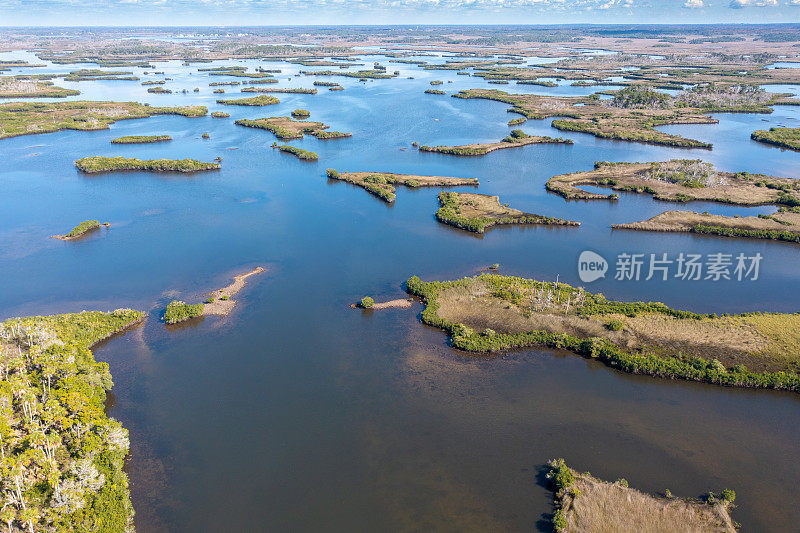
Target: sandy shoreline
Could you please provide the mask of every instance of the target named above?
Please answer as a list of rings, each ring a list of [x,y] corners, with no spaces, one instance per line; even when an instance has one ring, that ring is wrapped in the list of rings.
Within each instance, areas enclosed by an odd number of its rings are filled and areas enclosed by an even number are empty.
[[[414,299],[395,299],[390,301],[382,302],[376,302],[368,309],[377,309],[400,308],[410,308],[413,304]],[[351,304],[350,307],[353,308],[362,308],[357,304]]]
[[[236,304],[236,301],[230,298],[236,294],[246,285],[248,277],[265,271],[264,267],[257,267],[246,273],[234,276],[234,281],[229,285],[221,289],[210,292],[206,296],[214,299],[213,303],[204,303],[202,315],[210,315],[227,316]],[[227,297],[228,299],[222,300],[221,297]]]

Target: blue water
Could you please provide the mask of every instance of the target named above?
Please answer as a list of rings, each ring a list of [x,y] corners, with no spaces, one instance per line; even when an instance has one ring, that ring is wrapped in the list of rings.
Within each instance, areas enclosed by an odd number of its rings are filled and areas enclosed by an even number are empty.
[[[156,69],[131,69],[144,80],[168,77],[169,95],[148,94],[138,81],[55,82],[83,92],[70,100],[129,100],[161,105],[203,105],[232,114],[229,119],[164,116],[118,122],[103,132],[70,131],[2,140],[0,215],[0,317],[130,307],[151,311],[149,324],[99,347],[95,355],[111,364],[116,404],[110,410],[131,432],[130,478],[139,531],[467,529],[519,531],[543,526],[553,496],[536,478],[546,460],[562,456],[577,468],[607,479],[622,477],[641,490],[691,496],[728,487],[737,491],[735,517],[748,531],[796,529],[800,407],[796,395],[728,389],[625,375],[565,353],[529,349],[498,358],[471,357],[448,348],[444,334],[419,324],[420,308],[364,313],[346,307],[366,294],[381,300],[403,296],[402,282],[413,274],[429,280],[471,275],[488,264],[500,263],[504,273],[577,284],[577,255],[589,248],[613,262],[618,253],[760,253],[763,257],[759,281],[615,281],[612,275],[586,286],[613,299],[662,301],[674,307],[704,312],[796,311],[800,293],[797,246],[783,243],[611,230],[610,224],[645,219],[672,208],[731,215],[770,213],[774,208],[741,208],[709,203],[664,204],[644,195],[622,194],[618,202],[568,202],[545,191],[544,182],[555,174],[590,169],[595,161],[648,161],[699,157],[725,170],[800,176],[799,154],[750,141],[752,130],[800,123],[799,107],[778,107],[769,115],[720,114],[718,125],[670,126],[661,129],[714,143],[713,150],[687,150],[611,141],[552,129],[549,120],[525,122],[524,132],[573,138],[575,145],[542,145],[495,152],[475,159],[416,152],[410,144],[459,144],[499,140],[509,132],[507,104],[449,98],[454,91],[477,87],[541,94],[589,94],[604,87],[497,85],[450,71],[428,71],[368,54],[358,63],[380,62],[399,78],[366,82],[334,76],[346,90],[308,95],[278,94],[281,104],[260,108],[217,105],[208,82],[233,80],[196,71],[225,64],[282,69],[277,87],[312,87],[313,77],[295,76],[299,71],[329,69],[253,60],[183,66],[177,61],[158,63]],[[325,179],[325,169],[381,171],[480,178],[480,191],[522,210],[581,221],[580,228],[498,228],[476,237],[435,221],[437,189],[400,190],[392,207],[360,189]],[[319,162],[305,162],[271,149],[272,133],[234,126],[234,119],[284,115],[301,107],[333,129],[352,132],[353,138],[323,141],[310,137],[291,143],[319,153]],[[156,317],[173,298],[195,300],[257,264],[269,269],[241,292],[234,314],[166,330]],[[187,175],[132,173],[82,175],[72,161],[88,155],[222,159],[221,171]],[[91,217],[112,225],[74,243],[47,238]],[[132,134],[169,134],[172,142],[146,145],[111,146],[109,139]],[[67,72],[83,65],[49,65],[34,72]],[[448,96],[422,94],[438,78]],[[225,97],[236,97],[242,87],[225,87]],[[0,58],[30,58],[14,52]]]

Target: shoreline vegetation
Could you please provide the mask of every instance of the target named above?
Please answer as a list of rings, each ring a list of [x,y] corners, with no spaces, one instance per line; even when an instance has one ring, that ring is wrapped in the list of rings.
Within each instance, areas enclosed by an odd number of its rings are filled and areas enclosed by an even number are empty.
[[[110,140],[111,144],[141,144],[163,142],[172,140],[171,136],[167,135],[156,135],[144,136],[133,135],[129,136],[125,136]]]
[[[612,99],[602,101],[597,94],[584,97],[546,96],[527,94],[510,94],[499,90],[473,89],[457,92],[453,97],[464,99],[486,99],[511,104],[510,112],[519,114],[528,119],[540,119],[559,117],[552,121],[551,126],[562,131],[588,133],[599,138],[685,148],[697,148],[712,149],[712,144],[667,133],[654,129],[658,126],[684,124],[716,124],[719,120],[709,117],[710,113],[728,112],[745,113],[772,113],[771,105],[800,103],[782,94],[767,93],[762,89],[751,85],[721,86],[710,84],[688,90],[674,97],[646,85],[635,85],[611,92]]]
[[[134,158],[92,156],[82,158],[75,161],[75,166],[82,172],[89,174],[122,171],[178,172],[189,173],[212,170],[217,170],[221,168],[220,163],[207,163],[192,159],[164,159],[142,160]]]
[[[69,233],[62,235],[52,235],[51,238],[53,238],[66,241],[78,239],[93,231],[97,230],[102,227],[109,227],[110,223],[101,223],[97,220],[85,220],[73,228]]]
[[[727,216],[689,211],[667,211],[643,221],[611,225],[616,229],[662,232],[685,232],[713,236],[772,240],[796,243],[800,242],[800,182],[794,179],[741,172],[724,172],[715,170],[713,165],[697,160],[671,160],[663,162],[643,163],[622,163],[596,162],[593,170],[553,176],[546,184],[546,189],[568,200],[618,200],[618,194],[601,194],[584,190],[580,186],[608,187],[615,191],[651,194],[654,199],[667,202],[685,203],[692,201],[709,201],[733,205],[750,206],[774,205],[779,208],[774,214],[753,216]]]
[[[282,152],[287,153],[296,157],[299,159],[307,161],[318,161],[318,155],[316,152],[310,151],[289,145],[286,144],[282,145],[278,145],[277,143],[273,143],[272,148],[277,149]]]
[[[643,221],[611,225],[613,229],[658,232],[684,232],[712,236],[771,240],[795,243],[800,243],[800,211],[783,208],[773,215],[734,217],[689,211],[667,211]]]
[[[322,140],[337,139],[351,137],[351,133],[335,131],[328,131],[330,126],[320,122],[294,120],[288,117],[270,117],[253,120],[245,119],[235,120],[236,125],[252,128],[261,129],[271,132],[280,140],[287,140],[302,139],[306,133]]]
[[[407,281],[407,292],[422,299],[426,306],[422,314],[423,323],[445,330],[450,336],[452,346],[469,352],[486,353],[533,347],[567,350],[583,357],[594,359],[620,371],[666,379],[681,379],[726,386],[761,388],[800,392],[800,356],[800,314],[756,312],[729,315],[702,314],[672,309],[659,302],[619,302],[561,283],[543,282],[517,277],[492,274],[482,274],[475,277],[443,282],[423,282],[416,275]]]
[[[751,139],[761,143],[770,144],[782,148],[796,151],[800,151],[800,128],[771,127],[769,130],[757,130],[751,134]]]
[[[92,350],[99,342],[142,323],[146,318],[146,314],[130,309],[118,309],[111,312],[84,311],[79,313],[6,319],[0,326],[0,352],[7,356],[0,396],[5,407],[0,445],[5,464],[13,467],[6,471],[9,498],[5,500],[3,522],[14,531],[128,531],[133,529],[133,511],[127,477],[124,468],[129,449],[129,432],[105,413],[105,401],[113,383],[108,364],[95,361]]]
[[[794,179],[741,172],[725,172],[716,170],[712,164],[696,160],[674,159],[669,161],[645,163],[617,163],[601,161],[595,162],[593,170],[576,172],[554,176],[546,182],[546,189],[568,200],[617,200],[619,195],[589,192],[578,188],[583,185],[607,187],[619,192],[631,192],[651,194],[656,200],[672,202],[709,201],[740,206],[783,205],[791,207],[800,205],[800,182]]]
[[[5,76],[0,76],[0,98],[36,98],[40,97],[59,98],[63,98],[80,94],[80,91],[73,89],[68,89],[56,86],[51,81],[43,79],[29,79],[25,77]]]
[[[237,295],[247,283],[247,278],[266,271],[263,267],[257,267],[247,272],[234,276],[232,283],[220,289],[207,293],[205,303],[193,304],[188,304],[182,301],[174,300],[168,304],[162,319],[166,324],[171,325],[185,321],[195,317],[208,315],[227,316],[232,310],[237,302],[230,297]]]
[[[274,105],[280,103],[280,99],[267,95],[258,95],[260,96],[253,97],[234,99],[222,99],[215,101],[219,104],[224,105],[254,106],[259,106]]]
[[[575,533],[589,531],[698,531],[725,533],[736,533],[737,527],[730,515],[736,495],[734,491],[725,488],[719,495],[709,492],[701,499],[675,497],[666,489],[664,496],[652,496],[629,487],[627,481],[623,478],[610,482],[599,480],[587,472],[581,473],[567,466],[563,458],[549,461],[549,470],[546,476],[554,492],[553,530],[558,533]]]
[[[112,102],[69,101],[54,103],[0,103],[0,139],[23,135],[49,133],[65,130],[83,130],[88,131],[108,129],[110,125],[119,120],[145,118],[157,115],[178,115],[192,118],[206,116],[208,109],[202,106],[158,107],[132,102]]]
[[[396,196],[396,187],[401,185],[409,188],[432,187],[478,186],[478,180],[474,178],[466,178],[411,175],[390,173],[368,172],[339,172],[334,169],[327,169],[326,173],[327,179],[343,181],[364,189],[371,194],[388,203],[394,203]]]
[[[568,139],[558,138],[554,138],[547,136],[535,136],[529,135],[520,130],[513,130],[510,134],[499,142],[491,143],[480,143],[456,146],[434,146],[418,145],[419,150],[423,152],[432,152],[450,155],[463,156],[478,156],[485,155],[496,150],[502,149],[519,147],[534,144],[561,144],[572,145],[573,141]]]
[[[375,302],[371,297],[366,296],[356,303],[350,304],[350,308],[356,309],[373,310],[377,310],[393,308],[399,308],[404,309],[412,307],[414,300],[410,298],[395,299],[384,302]]]
[[[473,193],[441,192],[438,196],[440,207],[435,216],[438,221],[466,231],[483,234],[486,229],[496,225],[519,225],[580,226],[578,222],[524,212],[510,207],[506,204],[500,205],[499,196],[495,196]]]

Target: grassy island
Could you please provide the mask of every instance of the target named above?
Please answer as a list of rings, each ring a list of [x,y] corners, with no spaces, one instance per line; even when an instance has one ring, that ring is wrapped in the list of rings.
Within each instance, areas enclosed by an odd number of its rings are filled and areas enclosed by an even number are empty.
[[[451,335],[454,348],[481,353],[529,347],[543,347],[568,350],[582,356],[595,359],[621,371],[669,379],[683,379],[723,385],[800,391],[800,314],[766,313],[747,313],[736,315],[701,314],[672,309],[661,303],[645,302],[619,302],[566,285],[492,274],[483,274],[476,277],[444,282],[423,282],[416,276],[408,280],[407,292],[421,297],[426,304],[421,319],[427,324],[444,329]]]
[[[311,114],[308,110],[302,109],[296,109],[290,113],[293,118],[300,119],[305,119],[309,118]]]
[[[768,130],[757,130],[751,134],[751,139],[763,143],[769,144],[783,148],[800,151],[800,128],[793,128],[773,127]]]
[[[782,95],[761,92],[754,95],[739,93],[728,98],[729,92],[691,92],[676,98],[644,86],[632,86],[613,93],[614,97],[609,100],[601,100],[595,95],[580,97],[541,96],[526,94],[510,94],[499,90],[475,89],[458,92],[454,97],[468,99],[488,99],[512,104],[510,111],[532,119],[542,119],[550,117],[562,117],[552,121],[552,126],[560,130],[587,133],[599,138],[637,142],[685,148],[712,148],[710,143],[665,133],[655,129],[656,126],[675,124],[713,124],[719,122],[707,114],[714,112],[744,112],[771,113],[771,105],[782,102]]]
[[[624,163],[596,162],[593,170],[553,176],[546,184],[547,190],[570,200],[617,199],[617,194],[599,194],[579,189],[581,185],[607,187],[620,192],[634,192],[650,194],[658,200],[674,202],[709,201],[746,206],[753,206],[769,204],[792,206],[800,205],[800,181],[793,179],[741,172],[734,173],[718,171],[709,163],[705,163],[700,160],[676,160],[662,162],[642,163]]]
[[[302,121],[294,120],[288,117],[270,117],[254,120],[244,119],[236,120],[234,124],[247,127],[267,130],[274,134],[277,138],[282,140],[301,139],[306,133],[323,140],[351,137],[350,133],[335,131],[328,131],[329,126],[321,122]]]
[[[549,462],[550,469],[547,475],[553,489],[556,510],[553,519],[554,532],[563,533],[573,533],[589,531],[683,531],[734,533],[738,531],[729,513],[735,498],[734,491],[725,489],[718,496],[710,492],[701,499],[681,498],[673,497],[669,492],[664,496],[652,496],[629,487],[624,478],[611,483],[594,478],[588,473],[581,473],[568,467],[562,458]]]
[[[468,231],[478,233],[484,233],[485,229],[496,225],[527,224],[561,226],[579,226],[577,222],[523,212],[500,204],[499,197],[487,195],[471,193],[441,192],[439,196],[440,209],[436,213],[436,218],[441,222]]]
[[[171,136],[167,135],[161,135],[141,136],[133,135],[131,136],[125,136],[111,140],[111,144],[139,144],[163,142],[172,140]]]
[[[74,101],[54,103],[14,103],[0,104],[0,139],[14,136],[54,132],[64,130],[95,130],[106,129],[117,120],[144,118],[157,115],[179,115],[189,117],[199,117],[207,115],[207,108],[202,106],[162,107],[150,106],[132,102],[107,102]]]
[[[148,93],[159,94],[171,94],[173,90],[167,89],[159,85],[151,87],[150,86],[147,90]]]
[[[441,95],[445,95],[446,94],[445,91],[440,90],[436,89],[428,89],[423,92],[426,94]]]
[[[59,315],[12,318],[0,323],[0,353],[5,354],[5,369],[0,384],[0,403],[3,415],[0,430],[4,475],[3,524],[12,531],[126,531],[133,529],[133,512],[124,465],[129,448],[128,432],[114,419],[106,415],[104,402],[113,384],[108,365],[95,360],[91,350],[96,343],[143,321],[145,314],[129,309],[119,309],[112,312],[85,312]]]
[[[611,225],[615,229],[620,229],[662,232],[686,232],[714,236],[772,240],[796,243],[800,243],[800,210],[796,208],[782,208],[776,213],[771,215],[749,216],[744,217],[715,215],[690,211],[667,211],[644,221]]]
[[[295,88],[280,88],[258,87],[247,87],[242,89],[243,93],[255,92],[256,93],[275,93],[298,94],[317,94],[317,89]]]
[[[221,168],[220,163],[208,163],[190,159],[183,159],[179,160],[169,159],[142,160],[134,158],[93,156],[79,159],[75,162],[76,168],[85,173],[96,173],[122,171],[180,172],[188,173],[211,170],[217,170]]]
[[[78,90],[62,88],[54,85],[51,81],[10,76],[0,76],[0,98],[18,98],[55,97],[60,98],[81,94]]]
[[[405,186],[410,188],[431,187],[478,186],[478,180],[474,178],[465,178],[411,175],[388,173],[358,172],[339,172],[333,169],[328,169],[326,173],[328,179],[341,180],[362,188],[388,203],[394,202],[396,194],[396,186]]]
[[[106,71],[98,69],[83,69],[71,72],[63,77],[65,81],[85,81],[108,80],[139,81],[138,77],[131,75],[134,73],[130,71]]]
[[[62,235],[53,235],[52,238],[63,240],[73,240],[84,236],[88,233],[98,229],[103,226],[108,227],[108,223],[101,223],[97,220],[86,220],[73,228],[69,233]]]
[[[211,113],[212,118],[229,118],[230,114],[224,112],[216,111]]]
[[[419,150],[425,152],[432,152],[450,155],[463,156],[478,156],[485,155],[491,152],[502,149],[520,147],[533,144],[565,144],[570,145],[574,142],[567,139],[557,138],[553,138],[546,136],[534,136],[528,135],[520,130],[514,130],[511,134],[499,142],[474,144],[455,146],[433,146],[419,145]]]
[[[253,106],[261,106],[272,105],[280,103],[280,100],[274,97],[267,95],[258,95],[260,96],[246,98],[234,99],[223,99],[217,100],[217,104],[228,105]]]
[[[317,153],[289,145],[277,145],[277,143],[273,143],[273,148],[276,148],[282,152],[287,153],[293,155],[299,159],[309,161],[318,161],[318,155]]]

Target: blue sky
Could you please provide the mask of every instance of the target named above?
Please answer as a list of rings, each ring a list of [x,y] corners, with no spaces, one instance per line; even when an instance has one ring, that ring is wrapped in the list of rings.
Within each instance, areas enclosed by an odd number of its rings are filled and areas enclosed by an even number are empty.
[[[4,0],[0,0],[0,25],[141,25],[146,26],[183,25],[360,24],[536,24],[559,23],[702,23],[725,22],[760,23],[773,22],[800,22],[800,0],[5,0]]]

